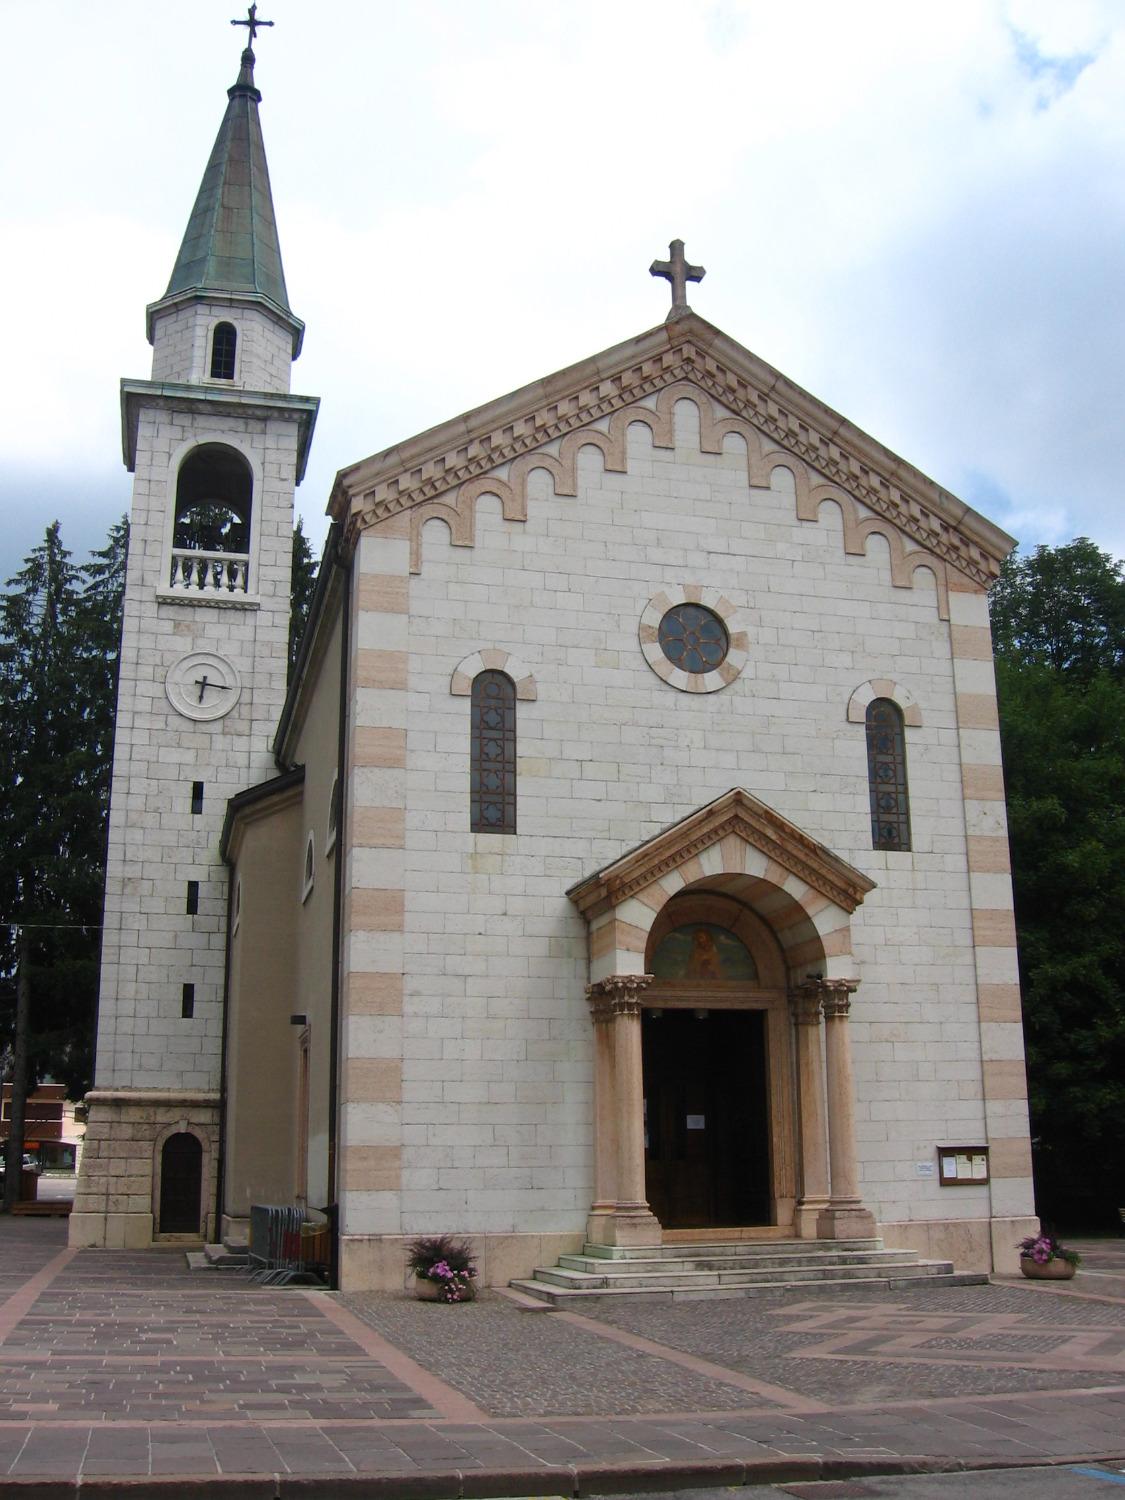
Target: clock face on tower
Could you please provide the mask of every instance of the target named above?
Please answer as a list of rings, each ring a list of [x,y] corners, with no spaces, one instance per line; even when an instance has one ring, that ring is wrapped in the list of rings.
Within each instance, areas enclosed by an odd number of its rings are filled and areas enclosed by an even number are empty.
[[[210,721],[224,716],[236,705],[241,692],[241,683],[234,665],[218,653],[206,651],[195,651],[180,658],[168,669],[165,682],[165,694],[173,708],[183,716],[196,721]]]

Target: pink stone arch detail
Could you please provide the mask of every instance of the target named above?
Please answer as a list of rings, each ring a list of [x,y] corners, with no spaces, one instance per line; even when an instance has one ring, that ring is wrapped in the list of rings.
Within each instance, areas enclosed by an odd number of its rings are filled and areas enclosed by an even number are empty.
[[[911,727],[921,727],[923,722],[921,710],[910,689],[890,679],[872,679],[860,685],[852,694],[847,707],[847,721],[853,723],[865,723],[868,706],[876,699],[885,698],[895,702],[902,712],[904,725]]]
[[[735,834],[726,836],[634,894],[605,918],[632,930],[643,954],[655,921],[669,899],[687,889],[710,890],[739,899],[769,926],[781,948],[792,983],[814,971],[826,978],[851,977],[854,969],[849,913],[830,898]]]
[[[457,696],[470,696],[473,679],[485,670],[495,670],[503,672],[510,677],[515,687],[517,700],[532,701],[537,700],[537,686],[530,667],[523,659],[505,650],[497,648],[483,648],[465,657],[455,668],[451,678],[450,693]]]

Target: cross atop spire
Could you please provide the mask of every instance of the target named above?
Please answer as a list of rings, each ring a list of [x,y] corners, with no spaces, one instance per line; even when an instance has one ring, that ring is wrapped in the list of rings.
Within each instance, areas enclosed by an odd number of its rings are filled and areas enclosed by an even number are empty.
[[[261,27],[271,27],[276,23],[272,21],[258,20],[256,15],[257,9],[256,1],[248,6],[248,19],[232,19],[230,24],[237,26],[244,26],[248,28],[248,37],[247,46],[251,49],[256,38],[257,30]]]
[[[669,245],[669,261],[655,260],[650,267],[650,274],[668,280],[672,287],[672,305],[667,318],[672,319],[690,311],[686,298],[686,281],[700,282],[706,274],[704,267],[687,263],[684,253],[684,241],[675,238]]]

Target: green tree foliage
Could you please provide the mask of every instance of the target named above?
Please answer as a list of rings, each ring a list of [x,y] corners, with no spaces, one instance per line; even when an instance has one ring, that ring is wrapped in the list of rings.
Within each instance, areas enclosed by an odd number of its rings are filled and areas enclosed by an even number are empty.
[[[308,620],[318,575],[318,565],[308,540],[304,533],[302,520],[299,516],[294,527],[292,551],[291,606],[288,645],[288,675],[291,680],[296,663],[305,626]]]
[[[1125,890],[1125,574],[1122,567],[1082,537],[1068,545],[1008,559],[991,600],[1008,801],[1039,1211],[1051,1221],[1109,1223],[1125,1197]]]
[[[6,1045],[14,1046],[16,970],[21,955],[29,982],[31,1014],[27,1049],[31,1083],[46,1073],[67,1084],[74,1098],[89,1087],[104,873],[105,834],[119,630],[127,532],[124,523],[114,528],[107,547],[84,568],[74,567],[55,522],[0,598],[0,760],[6,793],[0,807],[0,838],[5,856],[0,869],[0,905],[5,926],[0,931],[0,975],[4,1004],[0,1025]],[[18,935],[22,930],[26,940],[20,955]]]
[[[1071,681],[1088,682],[1101,670],[1120,677],[1125,673],[1125,580],[1121,567],[1087,538],[1079,538],[1055,549],[1040,545],[1030,557],[1020,558],[1015,552],[1006,562],[989,599],[996,658],[1024,667],[1043,666]]]
[[[246,552],[248,543],[246,522],[234,507],[219,501],[199,501],[180,513],[177,518],[174,536],[174,547],[211,553],[226,553],[241,554]]]

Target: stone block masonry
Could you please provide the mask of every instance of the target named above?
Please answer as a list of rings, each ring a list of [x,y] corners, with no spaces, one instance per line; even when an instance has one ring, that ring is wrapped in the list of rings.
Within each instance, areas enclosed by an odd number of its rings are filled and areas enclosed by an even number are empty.
[[[370,1186],[347,1221],[358,1234],[389,1237],[449,1229],[504,1240],[579,1233],[593,1197],[592,1031],[583,998],[588,973],[585,925],[565,897],[567,887],[737,785],[745,788],[877,883],[851,921],[852,952],[829,953],[831,972],[862,977],[851,1010],[860,1191],[886,1226],[922,1226],[936,1255],[944,1226],[977,1265],[1032,1205],[1023,1162],[1028,1128],[1005,1091],[1014,1048],[1013,955],[997,811],[998,755],[983,590],[964,591],[943,564],[913,568],[855,500],[839,501],[781,452],[762,460],[722,406],[698,392],[677,398],[669,426],[650,397],[651,422],[631,424],[620,453],[607,418],[526,458],[474,479],[464,504],[436,500],[363,533],[359,579],[365,647],[356,642],[352,815],[367,889],[354,891],[348,969],[402,1015],[362,1032],[363,1066],[385,1146],[399,1133],[394,1194],[387,1159],[363,1159]],[[495,654],[517,661],[537,692],[517,705],[518,832],[513,838],[468,832],[469,714],[462,664]],[[733,604],[748,637],[744,670],[720,692],[680,692],[653,673],[641,650],[638,622],[658,591],[711,588]],[[858,693],[889,682],[905,706],[912,834],[910,851],[872,850],[865,730],[848,712]],[[914,1171],[941,1143],[994,1141],[994,1186],[945,1189]],[[618,921],[613,957],[593,955],[608,971],[641,972],[645,955]],[[403,896],[390,900],[392,840]],[[387,972],[401,953],[402,995]],[[358,747],[384,763],[362,767]]]
[[[294,492],[302,438],[299,397],[289,409],[277,398],[288,393],[292,335],[269,314],[216,299],[168,309],[154,318],[153,383],[129,386],[126,409],[136,415],[132,444],[134,481],[113,769],[94,1091],[90,1096],[88,1146],[70,1227],[74,1244],[144,1245],[161,1234],[161,1155],[167,1134],[188,1131],[199,1139],[203,1173],[188,1195],[198,1194],[198,1216],[184,1210],[201,1234],[213,1228],[225,977],[228,881],[218,844],[229,797],[275,774],[270,745],[285,698]],[[188,458],[211,444],[241,455],[250,474],[246,589],[172,590],[172,554],[181,468]],[[230,708],[214,717],[195,716],[173,701],[171,672],[194,652],[206,652],[223,662]],[[237,377],[229,386],[208,381],[209,337],[221,317],[237,324]],[[248,390],[275,393],[257,402]],[[184,388],[194,381],[199,399]]]

